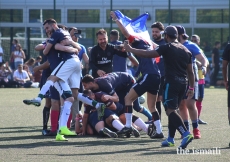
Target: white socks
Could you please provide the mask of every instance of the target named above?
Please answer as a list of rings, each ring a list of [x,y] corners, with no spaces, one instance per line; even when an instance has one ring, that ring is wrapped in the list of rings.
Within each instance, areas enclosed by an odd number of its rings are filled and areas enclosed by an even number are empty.
[[[129,128],[131,127],[132,123],[132,113],[125,113],[126,121],[126,122],[125,126]]]
[[[113,127],[119,131],[125,126],[118,120],[113,120],[112,125]]]
[[[139,118],[133,123],[140,128],[145,132],[147,133],[148,126],[147,128],[147,126],[141,118]]]
[[[67,126],[67,122],[70,114],[72,103],[68,101],[64,101],[63,109],[62,109],[59,120],[59,128],[66,126]]]
[[[154,121],[154,125],[156,126],[156,130],[158,134],[162,133],[162,128],[160,120],[156,120],[158,121]]]

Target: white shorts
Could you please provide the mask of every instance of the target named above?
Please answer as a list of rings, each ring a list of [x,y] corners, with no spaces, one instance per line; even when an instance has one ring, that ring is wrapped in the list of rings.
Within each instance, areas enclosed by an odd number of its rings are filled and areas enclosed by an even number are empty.
[[[68,79],[70,79],[70,82],[68,83],[73,84],[74,82],[74,86],[76,85],[79,89],[80,84],[81,70],[81,63],[79,59],[77,58],[72,58],[65,61],[62,61],[54,70],[51,75],[55,76],[67,83]]]

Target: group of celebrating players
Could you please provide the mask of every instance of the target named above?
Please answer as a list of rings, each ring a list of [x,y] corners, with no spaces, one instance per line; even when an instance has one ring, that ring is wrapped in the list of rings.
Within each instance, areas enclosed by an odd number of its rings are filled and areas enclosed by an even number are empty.
[[[195,44],[187,40],[188,37],[183,26],[168,26],[164,29],[159,22],[152,25],[153,32],[162,31],[158,34],[164,34],[164,39],[156,40],[153,42],[148,42],[141,37],[130,34],[121,23],[116,15],[116,12],[111,11],[111,16],[118,26],[124,36],[127,38],[122,49],[116,49],[132,53],[139,57],[139,69],[142,75],[137,81],[129,74],[125,72],[119,72],[109,73],[101,77],[95,78],[87,74],[81,79],[81,63],[78,54],[81,49],[78,43],[72,41],[72,34],[64,29],[58,27],[57,22],[53,19],[48,19],[44,21],[43,25],[49,39],[44,43],[39,45],[39,50],[43,50],[43,54],[47,57],[47,64],[50,68],[52,72],[47,78],[40,90],[38,97],[31,100],[24,100],[23,102],[28,105],[40,106],[42,99],[46,97],[47,92],[50,91],[51,99],[58,100],[59,95],[61,101],[57,107],[61,107],[61,112],[59,118],[58,132],[56,134],[56,140],[61,141],[67,140],[63,135],[77,135],[68,129],[67,125],[71,109],[78,101],[84,102],[84,114],[79,113],[76,117],[75,130],[79,135],[92,134],[96,133],[114,138],[122,136],[127,136],[134,135],[136,138],[140,136],[139,130],[143,131],[152,138],[164,138],[159,112],[155,105],[162,100],[168,119],[168,136],[160,145],[167,147],[175,145],[174,137],[177,129],[181,135],[182,139],[179,148],[185,149],[190,142],[194,139],[201,138],[200,132],[198,128],[198,117],[195,102],[197,98],[198,86],[198,68],[196,62],[196,58],[200,63],[199,69],[202,69],[204,75],[208,63],[199,47]],[[140,118],[133,113],[133,109],[138,111],[141,107],[138,101],[138,97],[146,93],[147,95],[147,104],[152,116],[152,121],[147,124]],[[159,60],[164,62],[164,77],[158,67]],[[107,33],[99,33],[102,41],[108,41]],[[193,134],[189,132],[189,115],[192,121]],[[78,92],[81,82],[84,88],[82,93]],[[163,91],[163,95],[158,93],[160,86]],[[179,107],[180,113],[176,112]]]

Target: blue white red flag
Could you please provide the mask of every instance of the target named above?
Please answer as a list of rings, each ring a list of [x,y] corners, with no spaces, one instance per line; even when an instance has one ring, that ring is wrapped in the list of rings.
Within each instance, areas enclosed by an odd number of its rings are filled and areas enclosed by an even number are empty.
[[[129,33],[131,35],[136,36],[146,42],[150,45],[150,49],[154,50],[153,49],[152,40],[151,41],[150,36],[149,34],[146,26],[146,22],[148,18],[148,13],[145,13],[133,19],[131,19],[128,17],[124,15],[118,10],[117,10],[113,12],[115,13],[117,17],[119,22],[124,26]],[[160,57],[156,57],[158,58],[153,58],[153,61],[156,61],[157,64],[160,60]]]
[[[114,12],[116,15],[121,24],[124,26],[129,33],[131,35],[132,35],[136,36],[140,38],[146,42],[148,42],[151,47],[151,49],[153,49],[152,42],[149,35],[146,25],[146,22],[148,18],[148,13],[145,13],[133,19],[131,19],[128,17],[124,15],[118,10],[114,11]]]

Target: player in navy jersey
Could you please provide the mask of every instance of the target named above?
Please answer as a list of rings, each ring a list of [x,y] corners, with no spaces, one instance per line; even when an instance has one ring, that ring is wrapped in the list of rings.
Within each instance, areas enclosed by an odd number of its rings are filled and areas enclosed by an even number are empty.
[[[132,103],[140,96],[147,92],[147,101],[148,107],[150,111],[152,114],[152,118],[153,122],[156,127],[156,132],[155,137],[158,138],[163,138],[164,136],[162,132],[162,128],[159,115],[157,109],[156,111],[156,106],[157,94],[159,90],[160,82],[160,72],[158,68],[157,63],[155,58],[146,58],[140,57],[139,66],[140,71],[142,75],[137,81],[137,83],[130,89],[129,93],[125,96],[126,116],[126,127],[120,132],[126,132],[131,131],[131,127],[132,115],[131,116],[133,109]],[[141,38],[130,34],[122,24],[118,21],[116,14],[112,11],[111,12],[111,16],[114,21],[115,19],[115,21],[122,33],[127,39],[134,48],[141,49],[150,50],[152,45],[153,44],[149,44],[146,40],[144,40]]]
[[[157,64],[160,71],[161,77],[161,81],[159,90],[158,95],[157,101],[156,103],[156,107],[160,116],[160,120],[161,118],[161,104],[163,91],[164,79],[165,71],[164,73],[164,68],[163,55],[162,57],[161,55],[160,60]],[[162,45],[166,44],[166,43],[160,32],[164,31],[164,25],[160,22],[156,22],[151,25],[152,30],[152,34],[153,42],[157,44],[158,45]]]
[[[195,61],[197,59],[201,64],[204,76],[206,74],[206,70],[208,62],[207,61],[204,56],[203,57],[202,51],[195,43],[188,41],[189,36],[186,33],[186,31],[184,27],[179,25],[176,27],[178,31],[178,38],[179,42],[185,46],[192,54],[192,60],[195,78],[194,88],[194,94],[193,98],[189,99],[185,96],[181,103],[179,108],[181,117],[184,121],[185,125],[189,131],[189,116],[191,117],[192,123],[194,138],[197,139],[201,138],[201,134],[199,129],[198,128],[198,114],[196,106],[196,104],[195,104],[198,98],[198,79],[199,81],[198,72],[198,68]]]
[[[67,128],[67,121],[70,113],[70,109],[75,98],[94,106],[100,111],[99,115],[103,115],[103,110],[104,112],[105,105],[89,99],[85,97],[80,93],[77,92],[79,87],[74,90],[76,91],[71,90],[67,82],[68,79],[74,80],[76,84],[80,85],[80,75],[81,67],[79,59],[76,53],[81,49],[77,43],[73,42],[68,32],[58,28],[56,21],[53,19],[49,19],[44,21],[43,26],[47,33],[52,32],[51,38],[49,40],[43,51],[43,55],[47,55],[52,47],[57,48],[61,43],[67,46],[71,45],[77,48],[72,48],[72,52],[65,52],[64,49],[60,51],[61,56],[63,60],[55,69],[47,80],[47,81],[42,88],[39,94],[35,99],[29,100],[24,100],[23,102],[28,105],[32,104],[36,106],[40,106],[42,100],[45,94],[51,86],[55,86],[64,100],[63,109],[59,121],[59,133],[56,137],[56,139],[61,140],[66,140],[62,135],[76,135]],[[72,96],[72,91],[74,96]]]
[[[48,122],[49,120],[51,104],[50,92],[49,91],[46,93],[45,100],[45,105],[43,109],[43,126],[42,135],[46,136],[49,132],[49,131],[47,127]],[[39,66],[34,67],[33,71],[35,72],[41,70],[42,70],[42,76],[39,84],[40,90],[41,88],[45,83],[48,77],[50,76],[51,72],[50,68],[47,65],[47,68],[39,68],[43,65],[39,65]],[[43,43],[36,45],[35,49],[36,51],[40,51],[43,50],[43,47],[45,43],[44,41]],[[43,58],[44,63],[45,62],[47,61],[47,57],[45,55]]]
[[[113,58],[113,72],[128,72],[127,69],[127,64],[126,62],[127,58],[119,56],[120,55],[114,55]],[[110,32],[110,43],[113,44],[117,46],[121,45],[124,42],[120,41],[119,40],[119,31],[114,29]],[[150,112],[145,107],[141,106],[139,107],[142,107],[140,111],[139,112],[143,114],[150,120],[152,119],[152,116]],[[128,53],[128,58],[132,63],[134,66],[138,66],[139,64],[139,63],[135,57],[134,57],[132,53]]]
[[[83,117],[83,121],[82,131],[81,135],[85,135],[87,131],[87,127],[88,121],[90,125],[93,129],[95,133],[95,130],[99,135],[103,136],[105,135],[112,138],[116,138],[119,136],[114,132],[105,127],[105,119],[111,115],[110,111],[109,109],[105,109],[105,113],[109,116],[105,116],[102,118],[98,119],[98,117],[97,112],[95,107],[89,105],[85,105],[85,107]],[[102,94],[103,93],[99,93],[95,94],[91,92],[93,91],[88,90],[84,90],[83,93],[84,95],[94,99],[97,100],[101,100]],[[112,107],[116,108],[116,106],[110,101],[112,100],[110,100],[106,101],[106,107]]]
[[[162,146],[174,146],[174,138],[176,129],[179,131],[183,138],[181,144],[179,148],[185,149],[189,143],[193,140],[193,135],[189,132],[185,126],[181,117],[177,112],[176,109],[178,109],[180,102],[182,99],[186,89],[187,85],[187,80],[189,80],[189,88],[187,92],[188,99],[192,97],[194,93],[194,75],[192,65],[192,56],[190,52],[182,44],[177,41],[178,34],[177,30],[175,26],[168,26],[163,33],[165,34],[164,38],[167,44],[158,46],[153,50],[148,50],[138,49],[132,48],[127,41],[124,45],[125,49],[141,57],[149,58],[163,56],[165,68],[165,81],[163,99],[163,104],[165,108],[168,119],[169,136],[166,140],[162,142]]]

